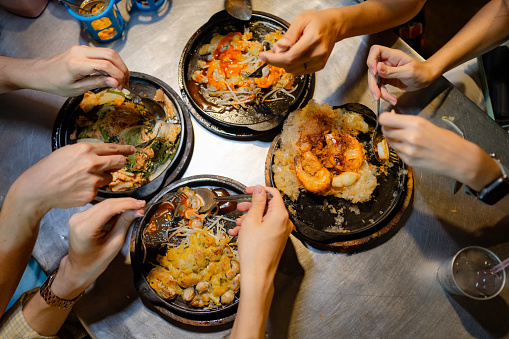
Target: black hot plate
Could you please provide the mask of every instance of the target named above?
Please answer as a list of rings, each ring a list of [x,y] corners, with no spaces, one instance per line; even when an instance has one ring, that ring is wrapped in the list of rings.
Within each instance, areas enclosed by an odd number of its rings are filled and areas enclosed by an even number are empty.
[[[196,326],[207,326],[223,324],[234,320],[238,304],[238,298],[230,305],[215,309],[203,309],[190,307],[180,296],[173,300],[166,300],[159,297],[147,282],[146,277],[154,265],[158,265],[156,258],[158,254],[164,255],[167,247],[161,247],[160,241],[164,241],[166,236],[165,230],[158,230],[154,233],[162,235],[160,240],[155,237],[145,238],[144,247],[142,241],[142,235],[145,228],[152,215],[157,209],[157,205],[151,207],[142,218],[135,220],[131,236],[131,261],[134,274],[135,286],[142,298],[154,306],[162,313],[177,321]],[[232,194],[245,193],[245,186],[238,182],[225,177],[209,175],[202,175],[188,177],[174,182],[167,186],[149,201],[155,202],[160,200],[165,193],[175,191],[184,186],[192,188],[200,187],[215,188],[224,188]],[[241,216],[240,212],[236,210],[227,214],[230,218],[236,218]],[[236,227],[235,222],[227,222],[224,228],[229,229]]]
[[[181,132],[179,144],[177,152],[173,159],[162,173],[153,180],[143,186],[124,191],[114,192],[104,189],[99,189],[96,200],[100,200],[108,198],[129,196],[140,199],[148,199],[156,193],[165,185],[182,175],[189,163],[193,151],[194,137],[191,119],[187,108],[176,92],[168,85],[162,81],[152,76],[142,73],[134,72],[130,72],[130,87],[138,93],[152,98],[160,87],[172,103],[181,125]],[[58,114],[53,127],[52,142],[52,147],[53,151],[59,148],[77,142],[70,139],[71,134],[75,128],[75,121],[78,116],[84,112],[78,107],[84,95],[74,97],[68,98],[60,110]],[[95,92],[103,90],[98,88]]]
[[[227,111],[222,107],[216,106],[206,101],[199,91],[199,86],[191,78],[192,73],[197,69],[198,52],[202,45],[209,44],[214,32],[224,35],[237,31],[243,32],[248,27],[253,34],[253,39],[260,39],[268,33],[278,30],[284,32],[288,29],[289,24],[280,18],[264,12],[254,11],[250,21],[244,21],[233,18],[225,11],[221,11],[212,16],[209,21],[197,30],[188,42],[182,54],[179,65],[179,83],[184,100],[188,105],[193,115],[200,124],[215,134],[232,139],[245,140],[259,139],[268,136],[274,136],[279,130],[285,117],[292,111],[301,107],[312,97],[316,75],[312,74],[296,77],[295,82],[297,89],[292,94],[296,99],[284,95],[284,100],[280,100],[257,105],[250,105],[246,109],[230,107]]]
[[[406,196],[407,170],[404,163],[400,160],[393,162],[394,166],[387,169],[387,174],[381,174],[377,176],[378,185],[373,192],[373,198],[367,202],[355,204],[349,201],[331,196],[322,196],[303,190],[295,202],[284,195],[284,200],[291,218],[295,225],[298,233],[313,241],[324,244],[329,244],[359,239],[375,233],[385,226],[392,218]],[[333,108],[341,108],[362,114],[369,126],[374,127],[376,122],[376,115],[366,106],[356,103],[350,103]],[[267,184],[275,187],[272,169],[274,158],[274,153],[279,147],[279,135],[274,140],[267,158],[266,171]],[[357,137],[364,145],[368,161],[373,164],[377,164],[370,146],[371,133],[360,133]],[[337,210],[342,210],[341,214],[344,219],[339,229],[332,232],[324,230],[330,226],[336,225],[337,214],[331,212],[327,206],[332,206]]]

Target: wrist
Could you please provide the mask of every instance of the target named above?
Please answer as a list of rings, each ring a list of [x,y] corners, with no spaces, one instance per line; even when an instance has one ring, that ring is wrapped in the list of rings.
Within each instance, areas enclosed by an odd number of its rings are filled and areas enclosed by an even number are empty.
[[[469,158],[470,163],[465,165],[461,175],[460,181],[466,185],[477,191],[479,191],[497,179],[502,176],[500,169],[494,159],[493,159],[481,149],[475,145],[468,154],[472,154]]]
[[[89,287],[93,283],[86,279],[82,278],[80,274],[74,268],[70,262],[68,256],[65,256],[60,263],[59,270],[52,285],[51,289],[54,294],[60,298],[69,300],[77,297]]]

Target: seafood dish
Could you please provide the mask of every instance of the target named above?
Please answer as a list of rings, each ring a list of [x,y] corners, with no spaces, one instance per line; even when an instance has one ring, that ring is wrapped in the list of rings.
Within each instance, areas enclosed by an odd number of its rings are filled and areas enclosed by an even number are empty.
[[[307,106],[290,114],[285,122],[280,139],[280,147],[275,151],[273,164],[274,182],[277,188],[293,201],[297,200],[302,189],[323,196],[333,196],[347,200],[353,203],[366,202],[372,199],[372,194],[377,186],[377,180],[378,168],[368,162],[363,143],[358,140],[359,133],[369,133],[369,127],[360,114],[341,109],[333,109],[326,103],[320,105],[312,100]]]
[[[215,105],[224,107],[233,106],[237,108],[242,107],[246,108],[246,105],[266,103],[290,98],[294,100],[296,98],[291,93],[298,88],[294,83],[295,77],[283,69],[268,64],[263,68],[262,77],[258,78],[249,77],[256,69],[265,63],[259,58],[259,53],[263,51],[271,51],[274,43],[284,35],[278,30],[265,35],[262,42],[254,40],[252,32],[247,28],[242,32],[231,32],[224,36],[215,32],[210,42],[201,46],[198,52],[200,56],[197,61],[196,70],[192,73],[191,77],[194,82],[200,85],[200,93],[207,101]]]
[[[166,247],[165,255],[157,254],[157,265],[151,269],[146,278],[147,282],[160,298],[172,300],[179,296],[192,308],[215,309],[231,304],[237,299],[240,288],[240,267],[236,244],[226,231],[225,223],[235,221],[226,215],[217,213],[200,215],[198,211],[203,203],[191,188],[183,187],[178,190],[185,195],[174,200],[163,202],[151,217],[142,234],[143,244],[146,239],[154,234],[161,225],[165,227],[167,241],[162,244]]]
[[[136,152],[127,157],[127,164],[121,169],[111,173],[113,179],[105,188],[112,191],[122,191],[142,186],[151,181],[161,174],[176,154],[180,140],[181,128],[180,123],[170,123],[176,117],[173,105],[162,89],[158,89],[154,99],[162,105],[166,114],[166,121],[159,120],[149,113],[142,102],[134,103],[128,90],[119,91],[114,89],[106,89],[96,93],[89,91],[84,96],[79,105],[81,112],[77,116],[74,130],[70,136],[70,140],[78,142],[111,143],[136,146],[145,142],[149,143],[136,148]]]

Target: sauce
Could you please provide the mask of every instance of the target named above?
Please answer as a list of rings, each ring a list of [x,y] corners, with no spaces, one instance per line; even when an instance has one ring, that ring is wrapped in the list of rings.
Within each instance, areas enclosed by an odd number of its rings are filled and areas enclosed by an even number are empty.
[[[195,103],[204,111],[210,111],[216,113],[224,113],[226,107],[219,106],[214,104],[210,102],[205,99],[200,91],[200,85],[196,83],[196,82],[192,80],[188,80],[186,84],[190,94]]]

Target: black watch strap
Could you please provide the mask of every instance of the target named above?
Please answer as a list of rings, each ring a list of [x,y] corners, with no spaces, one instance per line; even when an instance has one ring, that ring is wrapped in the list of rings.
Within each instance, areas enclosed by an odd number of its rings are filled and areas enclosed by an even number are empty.
[[[492,205],[497,202],[509,193],[509,172],[505,166],[501,163],[501,159],[493,153],[489,155],[495,160],[501,171],[502,176],[493,182],[488,185],[479,192],[465,185],[464,189],[467,194],[477,197],[481,201],[487,204]]]

